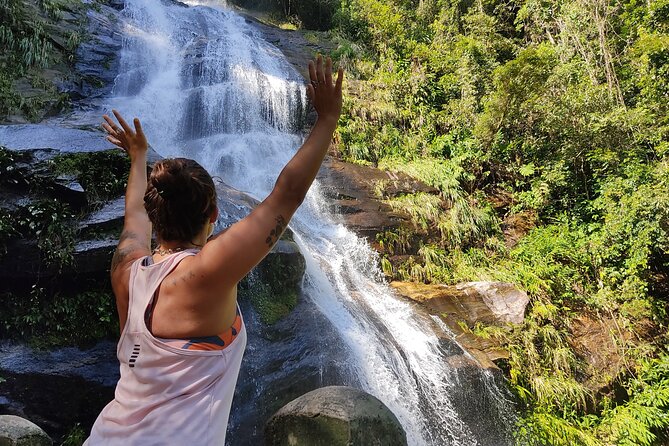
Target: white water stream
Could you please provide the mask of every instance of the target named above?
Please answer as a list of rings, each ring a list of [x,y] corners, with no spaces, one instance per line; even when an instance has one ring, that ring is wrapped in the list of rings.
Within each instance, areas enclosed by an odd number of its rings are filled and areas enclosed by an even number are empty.
[[[281,169],[301,144],[301,136],[294,132],[300,127],[306,104],[304,82],[276,48],[264,41],[261,35],[240,16],[220,5],[189,2],[189,7],[153,0],[127,0],[123,14],[126,18],[121,66],[108,107],[116,107],[127,117],[140,116],[152,147],[163,156],[182,156],[196,159],[215,176],[219,176],[227,183],[261,200],[269,193]],[[456,373],[447,366],[443,340],[434,333],[435,322],[415,313],[412,305],[396,297],[382,281],[375,254],[367,243],[333,220],[319,185],[315,184],[291,224],[298,243],[307,261],[307,271],[303,289],[305,298],[313,302],[334,327],[349,356],[348,366],[364,389],[379,398],[396,414],[406,431],[410,445],[494,445],[461,418],[452,401],[453,395],[460,391]],[[489,410],[500,422],[508,421],[505,399],[494,397]],[[487,391],[498,396],[501,392],[493,385]]]

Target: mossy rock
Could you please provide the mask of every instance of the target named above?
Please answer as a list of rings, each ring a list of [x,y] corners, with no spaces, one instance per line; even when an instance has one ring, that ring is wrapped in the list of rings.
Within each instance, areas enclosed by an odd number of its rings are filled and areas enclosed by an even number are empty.
[[[274,324],[289,313],[297,305],[300,286],[306,267],[306,262],[295,241],[280,239],[268,255],[252,273],[243,286],[242,295],[248,295],[262,322],[268,324]]]

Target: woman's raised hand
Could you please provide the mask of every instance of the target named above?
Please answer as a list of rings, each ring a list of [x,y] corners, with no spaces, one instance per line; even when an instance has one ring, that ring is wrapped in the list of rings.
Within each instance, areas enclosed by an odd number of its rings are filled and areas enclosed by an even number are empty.
[[[134,131],[125,121],[118,111],[112,110],[121,127],[120,127],[107,115],[102,115],[106,122],[101,125],[108,134],[106,139],[126,152],[129,156],[131,160],[137,155],[145,154],[148,148],[148,144],[140,122],[138,118],[134,118]]]
[[[310,100],[311,100],[318,115],[319,119],[333,119],[336,123],[341,112],[342,104],[342,92],[343,70],[340,66],[338,70],[337,80],[333,83],[332,68],[332,60],[328,57],[323,63],[323,58],[319,55],[315,63],[311,60],[309,63],[310,84],[307,85],[307,93]]]

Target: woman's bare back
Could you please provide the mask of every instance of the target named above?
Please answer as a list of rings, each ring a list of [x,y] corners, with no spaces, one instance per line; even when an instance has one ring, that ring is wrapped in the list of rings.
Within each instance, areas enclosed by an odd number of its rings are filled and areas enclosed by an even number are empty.
[[[154,297],[150,330],[155,337],[173,339],[212,336],[223,332],[231,327],[236,317],[237,311],[237,290],[236,286],[226,289],[215,289],[199,283],[196,279],[198,275],[197,269],[198,261],[197,254],[183,259],[163,281],[158,288]],[[153,259],[154,263],[164,260],[166,256],[154,254]]]

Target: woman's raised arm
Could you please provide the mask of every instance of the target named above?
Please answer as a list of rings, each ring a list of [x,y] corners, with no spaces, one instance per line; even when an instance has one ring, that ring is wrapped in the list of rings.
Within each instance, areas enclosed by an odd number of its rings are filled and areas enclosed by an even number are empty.
[[[325,61],[319,56],[316,62],[309,62],[310,83],[307,87],[307,93],[318,115],[317,120],[311,132],[303,144],[281,172],[270,195],[245,218],[231,226],[228,230],[208,242],[197,257],[195,267],[202,282],[207,287],[232,287],[266,256],[284,231],[294,213],[304,199],[322,163],[336,128],[342,105],[342,92],[343,70],[339,69],[337,79],[333,82],[331,58]]]
[[[112,110],[121,128],[107,115],[103,116],[106,122],[101,125],[108,132],[107,140],[124,150],[129,156],[131,163],[125,198],[125,213],[124,224],[117,248],[112,259],[111,270],[111,278],[112,286],[116,299],[121,331],[123,330],[127,316],[129,293],[129,281],[130,267],[133,261],[139,258],[150,254],[151,224],[144,207],[143,199],[147,185],[147,175],[146,166],[148,145],[139,120],[135,117],[134,122],[135,130],[131,128],[117,111]]]

